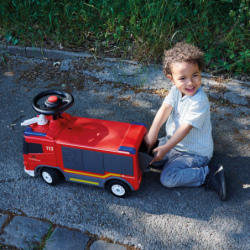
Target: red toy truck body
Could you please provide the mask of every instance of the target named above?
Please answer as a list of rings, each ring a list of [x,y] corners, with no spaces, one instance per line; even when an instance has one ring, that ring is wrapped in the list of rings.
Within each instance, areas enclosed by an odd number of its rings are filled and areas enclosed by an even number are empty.
[[[56,185],[60,177],[64,177],[66,181],[78,182],[101,187],[108,187],[112,194],[118,197],[124,197],[125,193],[118,188],[122,188],[126,191],[139,189],[143,172],[147,166],[151,158],[146,154],[139,152],[139,149],[147,130],[144,124],[138,123],[127,123],[72,116],[64,112],[56,118],[51,115],[46,115],[47,124],[40,125],[34,123],[27,127],[24,133],[23,152],[25,172],[34,177],[40,171],[44,180],[51,185]]]

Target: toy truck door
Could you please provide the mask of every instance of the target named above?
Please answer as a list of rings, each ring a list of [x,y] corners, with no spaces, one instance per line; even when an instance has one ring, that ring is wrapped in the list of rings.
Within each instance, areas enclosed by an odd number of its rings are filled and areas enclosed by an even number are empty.
[[[70,147],[67,147],[61,146],[62,158],[62,162],[60,165],[62,169],[66,174],[65,175],[66,180],[69,181],[85,183],[98,186],[103,186],[103,182],[104,180],[103,175],[105,174],[103,164],[103,157],[101,152],[91,151]]]
[[[71,147],[66,147],[62,146],[61,149],[62,149],[63,163],[64,169],[81,170],[79,171],[91,172],[99,174],[104,175],[103,160],[103,158],[102,153],[94,151],[83,150]]]
[[[27,162],[28,162],[29,169],[34,170],[37,165],[40,165],[45,163],[45,161],[43,145],[39,143],[28,142],[24,140],[23,143],[23,149],[24,161]]]

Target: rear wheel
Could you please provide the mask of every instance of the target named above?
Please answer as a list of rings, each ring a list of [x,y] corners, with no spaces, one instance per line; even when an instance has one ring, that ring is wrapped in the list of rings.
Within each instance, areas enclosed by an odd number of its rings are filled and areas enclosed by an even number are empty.
[[[118,180],[113,180],[115,181],[111,181],[108,185],[108,189],[111,194],[119,198],[123,198],[127,196],[128,195],[130,190],[128,186],[124,183],[123,182]]]
[[[41,175],[44,181],[48,184],[52,186],[54,186],[58,184],[60,180],[60,175],[58,171],[54,169],[50,168],[43,168],[41,171]]]

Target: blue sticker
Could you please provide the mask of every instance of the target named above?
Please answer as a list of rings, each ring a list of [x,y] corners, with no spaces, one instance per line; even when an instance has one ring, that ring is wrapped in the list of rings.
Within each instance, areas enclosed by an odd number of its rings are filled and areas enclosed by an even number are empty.
[[[47,135],[45,133],[37,132],[32,131],[32,129],[33,128],[29,127],[25,129],[24,134],[26,136],[34,135],[35,136],[40,136],[44,137]]]
[[[119,151],[125,151],[130,153],[131,154],[136,154],[136,149],[131,147],[121,146],[120,146],[118,150]]]
[[[136,125],[141,125],[145,127],[147,130],[147,126],[143,123],[135,122],[130,123]]]

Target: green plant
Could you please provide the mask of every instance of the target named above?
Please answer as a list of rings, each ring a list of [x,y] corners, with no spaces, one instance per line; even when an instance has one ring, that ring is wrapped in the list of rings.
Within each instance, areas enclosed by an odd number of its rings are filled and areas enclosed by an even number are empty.
[[[13,46],[14,45],[18,44],[18,39],[15,39],[17,38],[10,36],[12,35],[7,34],[6,37],[7,42],[12,42]]]
[[[205,60],[212,71],[225,71],[250,73],[250,57],[248,52],[250,41],[250,0],[130,0],[126,1],[120,0],[89,0],[88,2],[77,0],[72,1],[66,0],[4,0],[0,6],[0,27],[6,36],[6,41],[15,44],[29,44],[42,46],[47,42],[52,42],[66,46],[81,46],[88,41],[94,45],[95,53],[99,50],[100,44],[104,41],[106,45],[113,44],[124,49],[132,48],[133,57],[143,62],[156,59],[160,61],[164,50],[169,48],[179,41],[185,41],[196,45],[206,52]]]
[[[50,227],[47,234],[41,239],[40,237],[36,236],[41,243],[37,246],[32,246],[27,249],[28,250],[30,249],[35,250],[43,250],[47,241],[48,241],[51,236],[53,232],[52,224],[50,224]]]

